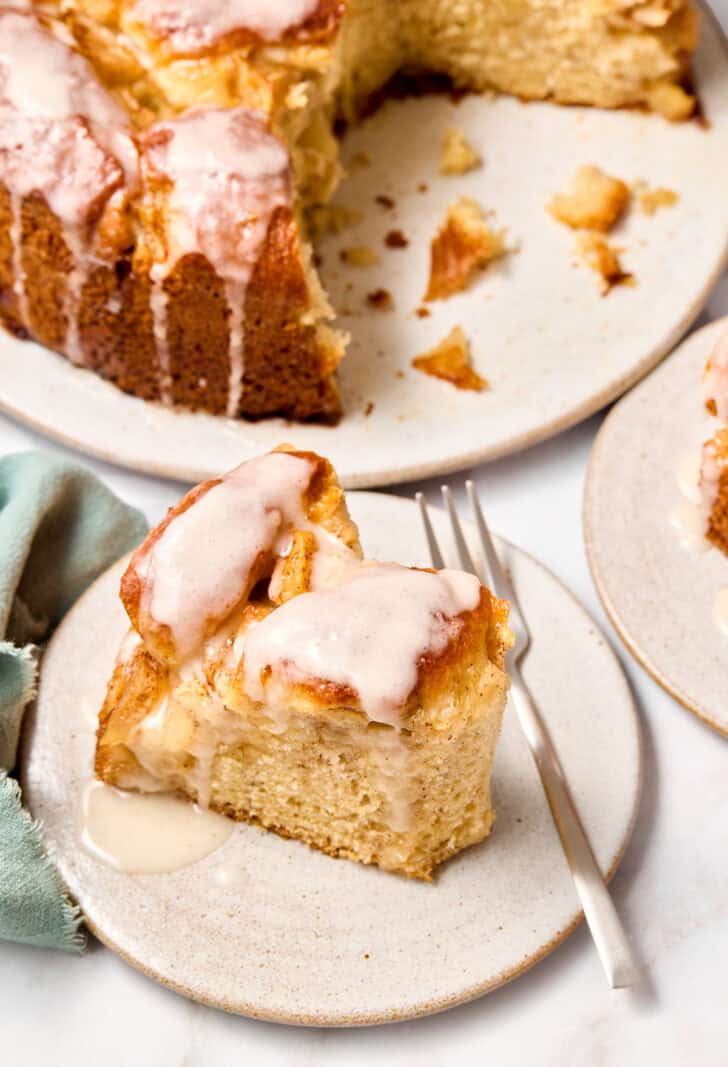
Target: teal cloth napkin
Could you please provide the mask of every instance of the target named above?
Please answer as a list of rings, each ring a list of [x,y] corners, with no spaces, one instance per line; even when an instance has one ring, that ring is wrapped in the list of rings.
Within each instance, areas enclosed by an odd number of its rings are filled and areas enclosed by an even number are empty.
[[[19,785],[8,775],[15,765],[23,712],[35,694],[39,644],[46,639],[73,602],[98,575],[142,539],[148,527],[142,514],[124,504],[91,473],[62,459],[30,451],[0,458],[0,939],[76,951],[83,947],[80,912],[71,903],[43,848],[42,829],[22,807]]]

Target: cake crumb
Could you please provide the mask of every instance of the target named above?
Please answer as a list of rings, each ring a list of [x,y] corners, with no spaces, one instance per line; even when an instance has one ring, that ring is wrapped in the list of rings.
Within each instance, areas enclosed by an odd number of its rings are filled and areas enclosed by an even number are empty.
[[[375,197],[375,202],[389,211],[395,207],[395,202],[392,198],[384,194],[380,194]]]
[[[421,193],[425,193],[427,192],[429,187],[428,187],[427,183],[423,182],[419,183],[417,187],[417,191]]]
[[[365,417],[369,417],[374,409],[374,403],[370,401],[366,405],[363,413]]]
[[[426,374],[449,382],[461,390],[482,391],[489,388],[489,383],[478,374],[471,365],[470,352],[470,345],[464,332],[460,326],[455,326],[444,340],[427,352],[411,360],[412,367]]]
[[[347,167],[348,174],[352,174],[366,168],[371,164],[371,157],[366,151],[357,151],[352,157]]]
[[[379,310],[391,310],[393,307],[393,300],[390,292],[383,288],[379,288],[367,294],[366,300],[369,305]]]
[[[427,307],[421,306],[416,309],[416,313],[417,317],[421,318],[425,318],[430,317],[431,313]]]
[[[595,166],[584,165],[575,173],[569,192],[556,194],[546,208],[554,218],[574,229],[588,229],[606,233],[612,228],[625,211],[630,199],[630,188],[621,180],[610,176]]]
[[[595,233],[586,233],[579,236],[576,246],[576,253],[588,267],[600,275],[601,279],[600,286],[602,295],[606,296],[612,288],[618,285],[635,285],[635,279],[633,275],[623,270],[619,256],[623,249],[610,245],[603,236]]]
[[[395,373],[395,377],[399,379],[403,379],[405,376],[404,372],[401,370],[397,370]]]
[[[692,115],[696,106],[696,101],[694,97],[679,85],[665,82],[659,83],[648,90],[646,103],[648,107],[670,121],[684,121]]]
[[[307,216],[309,228],[312,237],[317,238],[329,233],[338,234],[361,221],[363,217],[362,212],[357,209],[350,208],[342,204],[322,204],[313,206],[308,209]]]
[[[341,249],[339,254],[341,261],[351,266],[360,267],[367,267],[375,265],[380,262],[380,257],[374,250],[367,246],[353,246]]]
[[[447,127],[443,139],[439,169],[440,174],[447,175],[461,175],[482,166],[482,158],[469,142],[462,131],[454,127]]]
[[[642,179],[634,183],[633,190],[642,212],[650,216],[654,215],[660,208],[674,206],[679,200],[679,195],[673,190],[660,186],[650,188],[647,182]]]
[[[407,247],[409,245],[409,241],[402,231],[397,229],[398,230],[391,230],[386,234],[384,242],[387,247],[393,249],[399,249]]]
[[[506,254],[505,230],[494,230],[486,223],[484,211],[474,199],[462,197],[448,207],[446,219],[431,243],[431,260],[429,282],[424,298],[426,302],[446,298],[466,288],[476,271],[483,269],[493,260]]]

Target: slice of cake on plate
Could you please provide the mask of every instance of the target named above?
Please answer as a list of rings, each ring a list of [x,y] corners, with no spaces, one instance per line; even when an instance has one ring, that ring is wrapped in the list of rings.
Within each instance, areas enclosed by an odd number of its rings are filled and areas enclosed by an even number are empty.
[[[223,477],[194,488],[137,549],[121,581],[121,597],[133,627],[122,646],[99,718],[95,766],[97,776],[114,787],[143,791],[173,790],[235,819],[249,821],[329,853],[426,880],[445,859],[488,836],[493,822],[489,777],[507,695],[504,656],[510,641],[506,604],[494,598],[473,576],[457,571],[433,571],[365,560],[338,481],[329,463],[317,455],[284,449],[251,460]]]

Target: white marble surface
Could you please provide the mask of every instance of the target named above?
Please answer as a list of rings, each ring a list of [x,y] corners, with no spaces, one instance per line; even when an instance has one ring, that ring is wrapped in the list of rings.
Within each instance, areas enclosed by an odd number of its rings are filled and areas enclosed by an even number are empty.
[[[394,1067],[436,1064],[561,1067],[679,1067],[724,1067],[728,1061],[728,1019],[725,962],[728,957],[728,741],[709,730],[665,695],[627,655],[603,615],[587,569],[581,533],[581,498],[587,456],[600,420],[598,416],[565,435],[521,455],[451,478],[457,488],[468,475],[475,479],[494,528],[548,565],[598,618],[624,663],[639,705],[645,740],[645,790],[634,835],[613,886],[614,897],[646,971],[643,988],[610,993],[584,927],[525,977],[477,1002],[428,1019],[374,1029],[342,1031],[286,1028],[225,1015],[184,1000],[147,980],[95,942],[81,959],[5,944],[0,947],[0,1041],[7,1060],[21,1067],[55,1064],[79,1067],[191,1067],[235,1064],[355,1067],[375,1059]],[[180,495],[180,487],[84,460],[126,500],[142,507],[153,521]],[[38,446],[71,454],[0,417],[0,452]],[[728,276],[711,299],[704,321],[728,313]],[[713,5],[728,28],[728,0]],[[437,481],[422,486],[436,503]],[[406,485],[396,491],[411,494],[416,487]]]

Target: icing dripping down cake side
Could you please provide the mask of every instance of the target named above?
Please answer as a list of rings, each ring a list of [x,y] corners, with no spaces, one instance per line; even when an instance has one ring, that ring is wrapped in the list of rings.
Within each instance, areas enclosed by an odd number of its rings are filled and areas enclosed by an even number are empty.
[[[307,210],[328,201],[340,178],[336,120],[356,121],[383,93],[400,68],[433,71],[472,91],[491,89],[531,98],[609,107],[644,106],[675,120],[688,118],[695,103],[685,84],[697,38],[697,12],[691,0],[445,0],[290,0],[181,3],[177,0],[29,0],[0,6],[0,321],[18,336],[37,340],[140,398],[236,418],[276,415],[335,422],[342,410],[334,376],[348,339],[331,326],[334,316],[316,274],[307,233]]]

